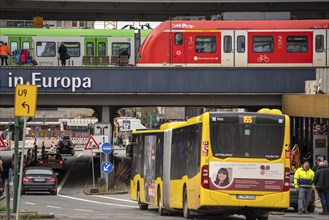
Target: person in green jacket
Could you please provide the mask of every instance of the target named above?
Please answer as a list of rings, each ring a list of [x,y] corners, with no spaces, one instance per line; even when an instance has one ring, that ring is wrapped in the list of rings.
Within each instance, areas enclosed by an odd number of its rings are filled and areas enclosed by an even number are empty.
[[[302,166],[303,167],[298,168],[295,173],[294,176],[294,184],[299,193],[298,202],[298,214],[303,214],[301,213],[307,214],[307,208],[311,200],[312,192],[312,187],[314,187],[313,182],[314,177],[314,173],[310,167],[309,163],[308,162],[304,162]]]

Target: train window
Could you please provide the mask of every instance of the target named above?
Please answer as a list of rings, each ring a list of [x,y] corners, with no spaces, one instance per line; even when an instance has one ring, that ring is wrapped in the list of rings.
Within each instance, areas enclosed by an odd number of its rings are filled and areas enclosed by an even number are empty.
[[[239,35],[241,36],[237,36],[237,52],[240,53],[244,53],[245,51],[245,46],[246,48],[245,41],[245,36]]]
[[[16,50],[18,49],[18,42],[16,42],[12,41],[10,44],[11,53]]]
[[[105,56],[106,54],[106,43],[104,42],[99,42],[98,45],[98,56]]]
[[[73,28],[77,28],[78,26],[78,22],[76,21],[72,21],[71,24],[72,29]]]
[[[306,36],[287,36],[287,52],[291,53],[295,53],[306,52],[308,51],[308,37]]]
[[[63,22],[61,20],[57,20],[56,22],[56,26],[57,28],[61,28],[63,26]]]
[[[79,21],[79,27],[81,28],[85,27],[85,21]]]
[[[182,45],[183,43],[183,34],[181,33],[175,33],[175,45]]]
[[[23,42],[22,47],[22,49],[26,49],[29,50],[30,48],[30,42],[25,42],[27,41]]]
[[[78,42],[64,42],[64,44],[67,48],[67,52],[70,56],[71,57],[80,57],[80,43]]]
[[[37,42],[36,45],[36,55],[39,57],[55,57],[56,55],[56,43],[54,42]]]
[[[89,42],[86,44],[87,56],[93,56],[94,54],[94,43],[93,42]]]
[[[273,52],[274,45],[273,41],[273,37],[271,36],[257,36],[253,37],[253,52]]]
[[[196,41],[195,50],[197,53],[212,53],[216,52],[216,37],[212,36],[198,36],[200,37],[196,37]]]
[[[131,47],[130,43],[123,43],[115,42],[113,43],[112,44],[112,56],[119,56],[122,51],[124,51],[124,49],[127,49],[128,53],[131,54]]]
[[[324,36],[322,35],[316,35],[316,43],[315,41],[316,47],[316,52],[323,52],[324,50]]]
[[[231,53],[232,51],[232,37],[230,36],[224,36],[224,44],[223,42],[224,46],[224,53]]]

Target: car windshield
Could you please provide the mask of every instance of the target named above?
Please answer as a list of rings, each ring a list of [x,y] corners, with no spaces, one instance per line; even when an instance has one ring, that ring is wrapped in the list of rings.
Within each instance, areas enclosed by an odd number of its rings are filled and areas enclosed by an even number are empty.
[[[43,169],[30,169],[26,170],[25,174],[28,175],[38,174],[43,175],[53,175],[53,172],[51,170]]]

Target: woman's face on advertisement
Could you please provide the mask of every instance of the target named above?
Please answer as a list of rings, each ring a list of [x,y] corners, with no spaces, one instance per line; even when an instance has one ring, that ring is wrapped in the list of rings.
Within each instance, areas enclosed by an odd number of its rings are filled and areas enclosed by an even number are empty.
[[[218,174],[218,177],[220,181],[224,181],[227,177],[227,175],[225,173],[221,172]]]

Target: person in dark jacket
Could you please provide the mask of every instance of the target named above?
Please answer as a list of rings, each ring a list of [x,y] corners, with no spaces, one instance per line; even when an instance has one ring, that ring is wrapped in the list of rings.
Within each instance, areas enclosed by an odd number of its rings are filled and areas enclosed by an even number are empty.
[[[329,215],[329,168],[324,162],[320,162],[319,165],[319,167],[315,173],[314,182],[316,189],[320,198],[321,203],[323,211],[319,214],[325,215]]]
[[[64,44],[63,41],[60,45],[59,50],[58,48],[58,52],[60,56],[61,64],[62,66],[66,66],[67,52],[67,48]]]
[[[317,159],[315,162],[315,164],[312,168],[312,169],[315,173],[316,171],[319,167],[319,163],[323,161],[321,159]]]

